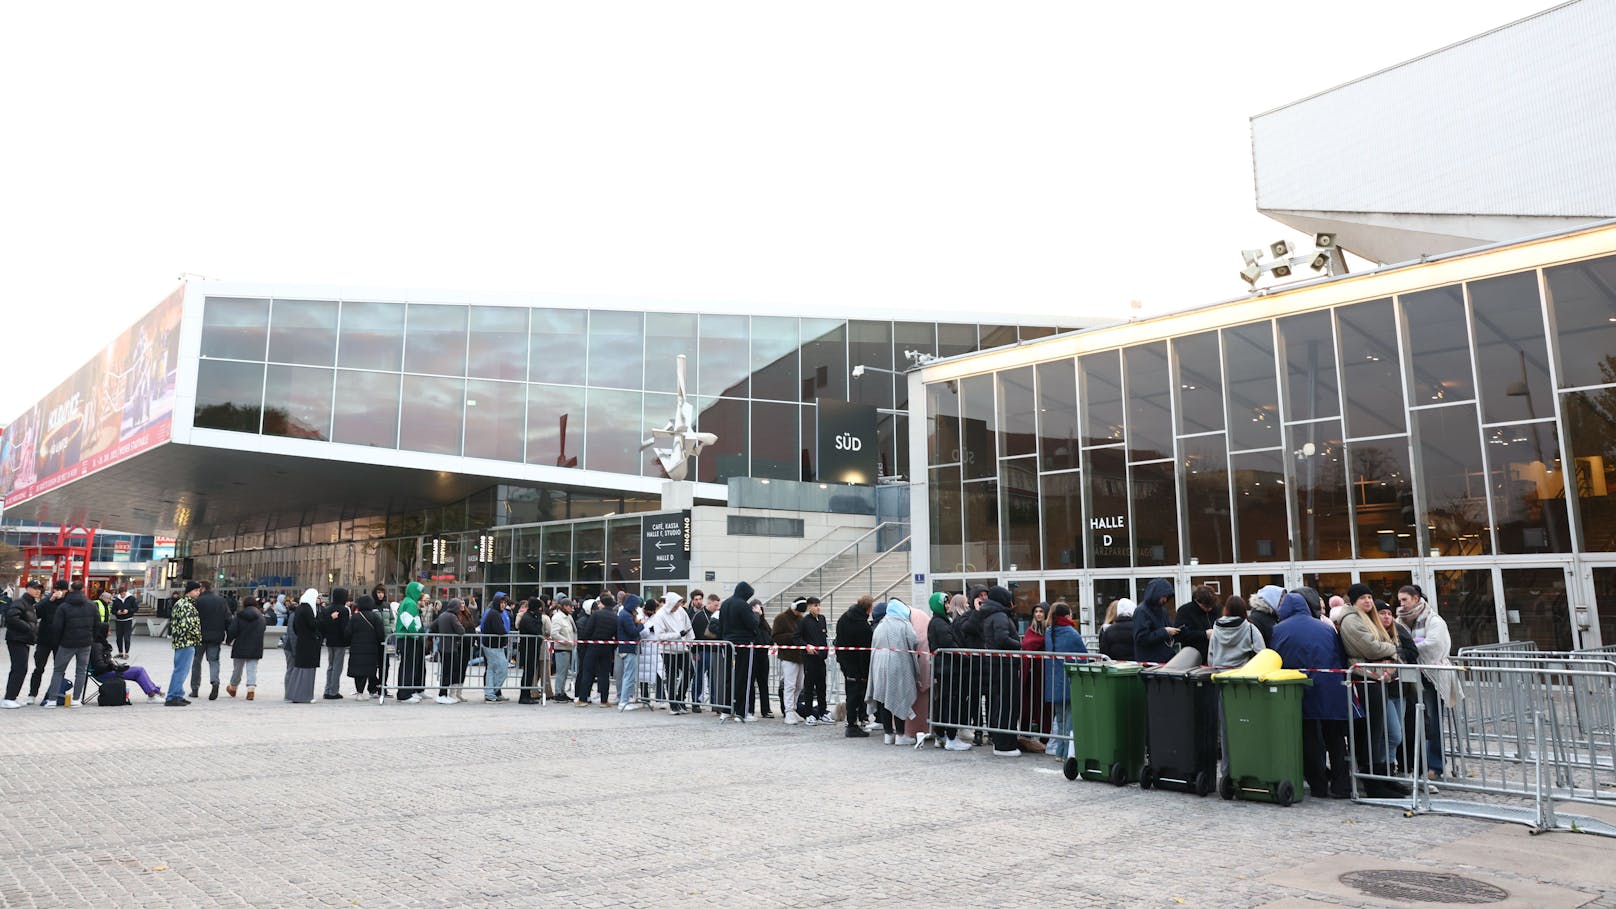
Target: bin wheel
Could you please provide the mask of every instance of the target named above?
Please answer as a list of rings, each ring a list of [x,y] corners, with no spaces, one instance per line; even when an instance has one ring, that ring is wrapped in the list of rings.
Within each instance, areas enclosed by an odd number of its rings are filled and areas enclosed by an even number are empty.
[[[1276,803],[1282,807],[1288,807],[1294,802],[1294,789],[1292,784],[1288,781],[1281,781],[1274,791],[1274,798]]]
[[[1069,781],[1073,781],[1077,779],[1079,774],[1079,765],[1076,756],[1068,757],[1063,763],[1063,774]]]
[[[1200,771],[1195,775],[1194,782],[1194,791],[1196,795],[1203,797],[1213,790],[1213,785],[1211,777],[1206,771]]]
[[[1139,784],[1141,789],[1147,790],[1152,788],[1155,783],[1156,772],[1150,764],[1145,764],[1140,773]]]
[[[1224,776],[1219,780],[1218,787],[1218,793],[1223,800],[1232,800],[1234,797],[1234,782],[1231,776]]]
[[[1125,785],[1127,781],[1127,772],[1124,766],[1119,762],[1111,764],[1109,775],[1109,781],[1115,786],[1119,787]]]

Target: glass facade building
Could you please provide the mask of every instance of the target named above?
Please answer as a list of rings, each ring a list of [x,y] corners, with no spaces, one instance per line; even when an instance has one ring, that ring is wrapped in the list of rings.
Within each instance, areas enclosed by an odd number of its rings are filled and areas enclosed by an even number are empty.
[[[1162,575],[1176,581],[1181,602],[1200,583],[1247,595],[1264,584],[1312,585],[1327,597],[1360,580],[1390,598],[1401,584],[1419,583],[1447,617],[1458,645],[1533,639],[1547,650],[1616,642],[1616,255],[1578,255],[1615,243],[1609,228],[1342,279],[935,365],[916,375],[911,458],[924,463],[926,514],[916,514],[916,572],[930,573],[925,589],[957,590],[976,580],[1015,581],[1023,603],[1066,596],[1096,625],[1109,602]]]

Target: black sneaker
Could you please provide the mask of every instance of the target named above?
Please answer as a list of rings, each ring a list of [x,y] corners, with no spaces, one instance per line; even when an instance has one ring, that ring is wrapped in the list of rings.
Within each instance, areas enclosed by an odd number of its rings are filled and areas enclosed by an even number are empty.
[[[337,693],[335,694],[327,694],[323,695],[323,699],[332,700],[344,699],[344,695]],[[192,696],[196,696],[194,692]]]
[[[845,737],[853,738],[860,737],[869,737],[870,733],[865,730],[860,726],[846,726]]]
[[[220,686],[218,683],[212,683],[210,693],[208,697],[209,700],[217,700],[219,694]]]

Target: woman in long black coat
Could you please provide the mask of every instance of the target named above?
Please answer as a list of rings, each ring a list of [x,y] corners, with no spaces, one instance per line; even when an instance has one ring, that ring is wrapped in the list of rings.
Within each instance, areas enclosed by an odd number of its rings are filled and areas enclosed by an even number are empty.
[[[380,672],[383,648],[386,640],[385,624],[377,610],[377,603],[371,595],[365,595],[359,599],[356,610],[349,620],[349,634],[350,638],[347,675],[354,679],[357,694],[364,697],[368,686],[372,695],[380,696]]]
[[[295,703],[312,703],[316,672],[320,665],[322,642],[318,629],[317,618],[319,595],[315,588],[308,588],[304,593],[289,622],[289,633],[292,639],[285,682],[285,699]]]

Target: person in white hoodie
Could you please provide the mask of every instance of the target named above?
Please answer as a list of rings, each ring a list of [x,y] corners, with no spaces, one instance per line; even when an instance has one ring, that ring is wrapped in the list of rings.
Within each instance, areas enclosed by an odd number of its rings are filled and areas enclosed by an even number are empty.
[[[1398,592],[1397,622],[1410,631],[1415,641],[1420,666],[1451,667],[1449,656],[1452,645],[1449,629],[1444,619],[1439,615],[1435,604],[1426,599],[1421,588],[1416,585],[1404,585]],[[1423,699],[1426,713],[1424,726],[1427,775],[1428,780],[1440,780],[1445,768],[1442,740],[1442,708],[1463,699],[1463,691],[1456,672],[1450,668],[1422,669]],[[1410,711],[1415,709],[1415,702],[1411,697],[1408,701]],[[1413,727],[1406,722],[1405,729]]]
[[[657,681],[657,700],[666,700],[672,715],[684,715],[689,709],[688,694],[692,668],[688,644],[694,637],[690,616],[681,606],[683,599],[681,594],[670,591],[664,594],[661,607],[647,624],[647,631],[651,640],[658,642],[656,648],[661,657],[663,671]]]

